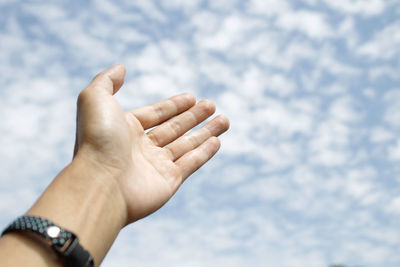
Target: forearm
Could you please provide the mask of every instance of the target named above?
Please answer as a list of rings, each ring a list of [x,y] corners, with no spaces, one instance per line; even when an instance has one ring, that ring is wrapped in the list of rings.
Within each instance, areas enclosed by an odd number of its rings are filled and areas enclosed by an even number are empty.
[[[43,217],[52,221],[56,224],[76,234],[79,238],[81,245],[90,252],[97,267],[102,261],[121,229],[126,224],[126,207],[116,182],[110,174],[100,167],[94,161],[90,161],[87,157],[83,157],[78,153],[73,162],[69,165],[59,174],[27,213],[27,215],[31,215]],[[33,240],[30,235],[18,234],[6,234],[0,241],[0,261],[5,258],[1,254],[8,255],[8,266],[18,266],[19,255],[32,254],[33,263],[30,259],[29,266],[56,266],[58,259],[52,251],[44,246],[39,240]],[[15,253],[15,257],[11,257],[10,253]]]

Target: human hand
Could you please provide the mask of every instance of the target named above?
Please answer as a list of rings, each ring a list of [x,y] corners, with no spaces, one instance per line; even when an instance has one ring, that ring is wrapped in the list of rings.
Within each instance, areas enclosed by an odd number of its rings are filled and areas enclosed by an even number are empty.
[[[197,103],[194,97],[188,94],[178,95],[154,104],[131,111],[124,112],[119,104],[113,96],[119,90],[123,83],[125,70],[121,64],[115,66],[97,75],[86,89],[82,91],[78,99],[77,129],[74,156],[79,155],[93,163],[103,172],[109,174],[107,179],[114,179],[126,206],[117,208],[126,208],[126,225],[150,214],[158,209],[167,202],[185,180],[189,176],[211,158],[219,150],[220,143],[217,137],[229,128],[229,120],[223,116],[218,116],[199,129],[188,133],[193,128],[212,115],[215,111],[215,105],[206,99]]]

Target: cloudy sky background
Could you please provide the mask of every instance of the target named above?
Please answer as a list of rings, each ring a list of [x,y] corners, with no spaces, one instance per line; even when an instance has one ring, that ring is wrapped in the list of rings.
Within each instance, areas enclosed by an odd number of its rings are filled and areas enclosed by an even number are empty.
[[[304,0],[300,1],[276,0],[239,0],[89,1],[22,1],[0,0],[0,225],[3,229],[13,218],[25,212],[52,179],[72,159],[76,97],[96,73],[116,63],[123,63],[127,69],[126,84],[116,96],[125,109],[131,109],[183,92],[191,92],[200,98],[209,98],[217,104],[217,112],[227,115],[231,121],[231,130],[222,139],[222,148],[217,157],[191,178],[162,210],[124,229],[102,266],[207,266],[320,267],[335,263],[344,263],[350,266],[393,267],[400,265],[400,28],[400,0]]]

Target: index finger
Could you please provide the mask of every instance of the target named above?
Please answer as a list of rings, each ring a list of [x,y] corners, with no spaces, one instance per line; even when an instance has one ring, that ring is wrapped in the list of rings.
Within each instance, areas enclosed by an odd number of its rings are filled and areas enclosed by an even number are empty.
[[[179,95],[151,104],[147,106],[130,111],[140,122],[144,130],[151,128],[158,125],[175,116],[189,109],[196,104],[196,100],[193,95],[186,93]]]

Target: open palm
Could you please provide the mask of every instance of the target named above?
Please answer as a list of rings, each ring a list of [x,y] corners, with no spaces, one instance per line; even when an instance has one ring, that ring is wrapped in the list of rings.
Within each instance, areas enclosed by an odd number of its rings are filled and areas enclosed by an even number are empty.
[[[228,130],[229,122],[225,116],[218,116],[199,129],[189,132],[194,127],[212,115],[215,110],[214,104],[206,99],[196,104],[195,98],[188,94],[178,95],[154,104],[130,111],[124,112],[113,96],[122,85],[125,73],[124,66],[117,65],[96,76],[92,82],[80,95],[78,102],[77,136],[74,155],[83,150],[103,169],[116,179],[127,208],[128,223],[135,221],[155,211],[168,201],[186,178],[199,168],[213,156],[219,148],[220,144],[217,136]]]

